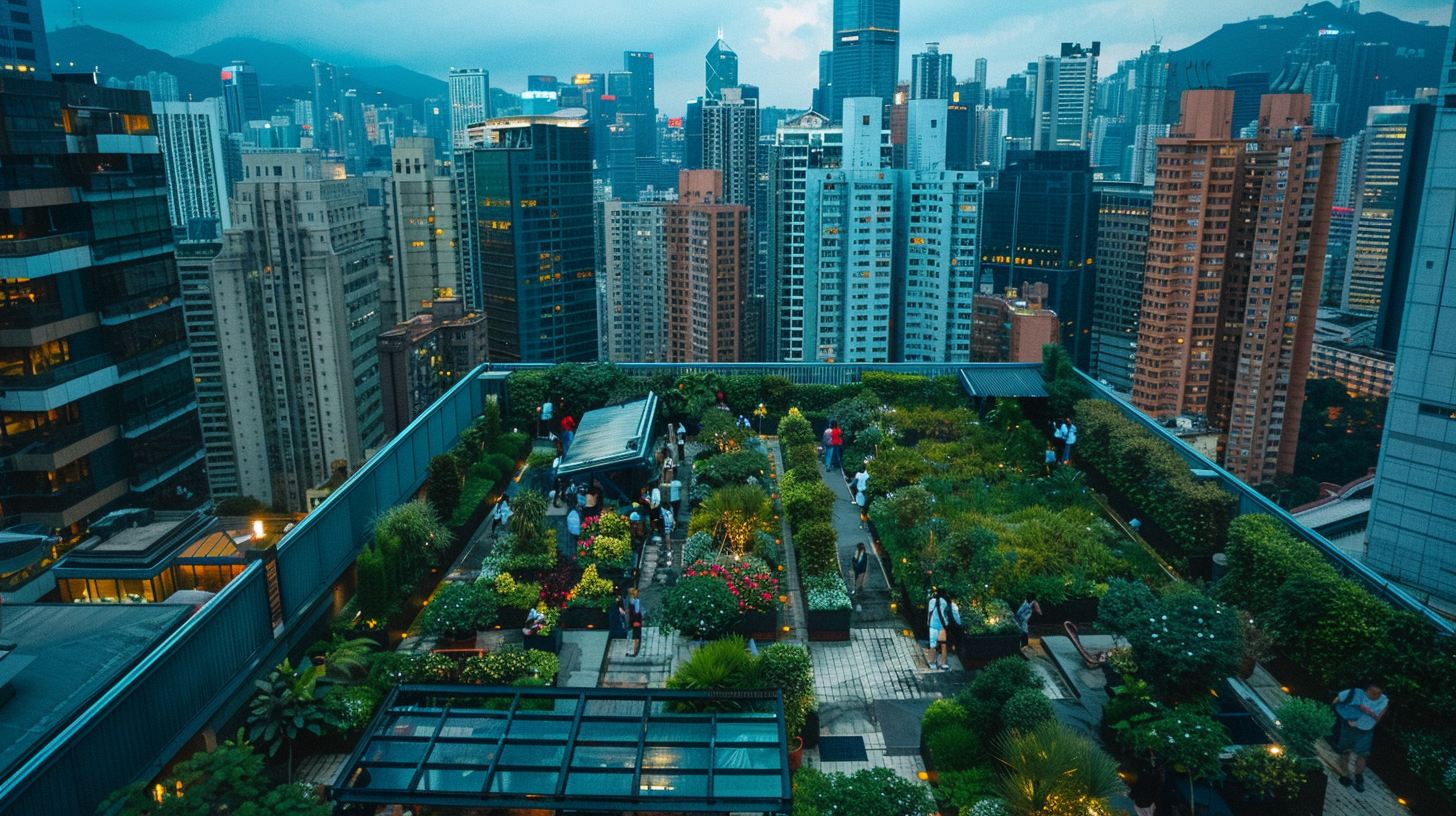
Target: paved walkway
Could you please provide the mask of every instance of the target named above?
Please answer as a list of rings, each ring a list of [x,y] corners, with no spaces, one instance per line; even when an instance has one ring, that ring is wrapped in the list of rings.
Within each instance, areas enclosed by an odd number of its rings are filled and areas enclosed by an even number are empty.
[[[838,551],[840,567],[849,588],[854,590],[853,559],[858,544],[865,544],[869,560],[865,590],[854,597],[855,609],[851,624],[855,628],[881,628],[903,630],[904,620],[898,613],[891,610],[891,604],[898,602],[898,594],[892,591],[888,577],[888,572],[875,550],[868,525],[861,520],[858,506],[852,501],[845,475],[839,470],[827,471],[820,460],[819,467],[825,482],[837,496],[832,523],[838,538]],[[959,668],[958,659],[954,664]]]

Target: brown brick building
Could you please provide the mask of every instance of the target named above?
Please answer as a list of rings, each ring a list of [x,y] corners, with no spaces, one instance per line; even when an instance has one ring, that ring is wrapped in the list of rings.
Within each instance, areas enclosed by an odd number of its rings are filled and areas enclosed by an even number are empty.
[[[1043,358],[1043,345],[1060,343],[1060,328],[1057,313],[1042,307],[1048,295],[1048,285],[1044,283],[1024,283],[1020,293],[1013,288],[1000,295],[975,295],[973,303],[971,360],[975,362],[1041,362]]]
[[[1133,404],[1152,416],[1201,416],[1221,432],[1220,453],[1223,466],[1249,484],[1260,484],[1292,470],[1313,337],[1340,145],[1336,139],[1313,136],[1308,95],[1267,95],[1262,98],[1258,134],[1252,139],[1230,139],[1233,91],[1199,90],[1183,94],[1181,120],[1169,138],[1157,140],[1157,169],[1133,388]]]
[[[719,203],[722,198],[722,174],[715,170],[693,170],[680,172],[678,203],[666,205],[667,225],[668,362],[739,362],[742,354],[742,324],[749,258],[747,206]]]

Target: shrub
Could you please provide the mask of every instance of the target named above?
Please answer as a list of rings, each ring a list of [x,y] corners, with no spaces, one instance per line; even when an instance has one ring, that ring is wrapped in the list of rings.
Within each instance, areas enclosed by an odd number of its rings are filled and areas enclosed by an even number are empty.
[[[515,645],[507,645],[494,652],[468,658],[460,674],[460,682],[465,683],[502,686],[511,685],[524,678],[539,679],[542,685],[550,685],[559,670],[559,660],[555,654],[537,650],[526,651]]]
[[[1042,692],[1027,689],[1017,692],[1003,705],[1000,714],[1003,728],[1021,732],[1030,732],[1042,723],[1055,717],[1055,712],[1051,703]]]
[[[630,539],[630,526],[626,517],[618,513],[604,512],[589,523],[583,525],[582,532],[582,538],[601,536]]]
[[[370,685],[380,692],[386,692],[396,684],[405,683],[438,683],[449,682],[454,678],[456,671],[455,661],[447,655],[431,653],[387,652],[377,656],[371,666],[369,678]]]
[[[807,480],[803,478],[800,471],[791,471],[784,476],[780,483],[784,514],[792,530],[797,534],[804,525],[813,522],[828,524],[832,521],[833,508],[836,497],[835,493],[819,479]]]
[[[599,577],[597,566],[593,564],[586,567],[579,581],[571,591],[569,605],[575,607],[591,607],[605,610],[611,607],[615,600],[616,590],[612,581]]]
[[[442,518],[450,517],[460,499],[462,477],[459,465],[456,458],[445,453],[431,458],[427,483],[427,501]]]
[[[793,781],[794,816],[836,816],[840,814],[853,814],[857,816],[918,816],[932,812],[934,807],[926,788],[903,778],[890,769],[881,767],[861,770],[847,776],[840,773],[826,775],[815,769],[805,767],[796,773]]]
[[[740,610],[767,613],[775,612],[778,608],[778,582],[761,560],[749,555],[740,559],[722,558],[713,564],[695,563],[684,570],[684,576],[707,576],[723,581],[736,601]]]
[[[333,686],[324,699],[325,704],[333,713],[338,723],[337,730],[341,733],[349,735],[358,735],[372,720],[376,709],[382,698],[380,692],[368,685]]]
[[[689,536],[682,546],[682,563],[691,564],[701,561],[711,560],[715,548],[712,534],[706,532],[698,532]]]
[[[495,594],[478,589],[473,583],[461,582],[451,582],[445,584],[435,593],[423,615],[425,628],[429,634],[457,639],[469,636],[493,623],[497,613],[497,603]]]
[[[694,467],[694,479],[710,486],[717,487],[727,484],[743,484],[750,476],[762,478],[767,473],[769,466],[768,458],[764,453],[752,450],[739,450],[714,456]]]
[[[1152,750],[1166,757],[1171,764],[1178,766],[1193,780],[1215,777],[1221,772],[1220,755],[1231,740],[1225,727],[1207,715],[1187,713],[1175,710],[1161,717],[1132,727],[1130,735],[1131,743],[1139,755]]]
[[[758,668],[752,655],[748,653],[744,639],[735,635],[707,643],[695,651],[687,661],[683,662],[666,682],[666,688],[703,691],[741,689],[755,687],[759,684]]]
[[[540,595],[540,584],[515,581],[509,572],[502,572],[496,576],[492,583],[491,589],[495,594],[499,606],[523,609],[534,607],[539,599]]]
[[[951,699],[938,699],[931,702],[922,718],[921,731],[922,735],[927,736],[945,729],[965,729],[967,724],[967,712],[961,705]]]
[[[804,445],[814,446],[817,442],[811,425],[795,408],[791,410],[779,423],[777,431],[781,448],[786,450],[795,446]]]
[[[586,563],[597,564],[610,568],[620,570],[631,564],[633,556],[631,541],[625,537],[609,537],[602,534],[590,539],[583,539],[580,546],[580,554]]]
[[[723,581],[710,575],[686,576],[665,592],[657,616],[659,625],[664,633],[676,631],[688,638],[711,639],[725,634],[741,616],[738,600]]]
[[[792,737],[802,734],[808,712],[814,708],[815,702],[813,667],[807,650],[800,646],[781,643],[775,643],[763,650],[757,661],[758,681],[765,688],[780,688],[783,694],[786,724],[786,733]]]
[[[999,799],[994,798],[998,793],[995,774],[987,767],[975,767],[966,770],[954,771],[940,771],[938,784],[934,792],[937,800],[944,803],[941,812],[955,814],[971,814],[980,812],[972,810],[982,802],[999,803]],[[996,816],[1004,816],[1004,812]]]
[[[1128,632],[1137,626],[1138,622],[1149,617],[1149,613],[1156,604],[1156,599],[1151,590],[1142,581],[1129,581],[1115,578],[1108,581],[1108,588],[1098,603],[1098,626],[1116,635],[1125,637]]]
[[[1191,699],[1202,695],[1220,678],[1231,674],[1237,669],[1242,657],[1241,627],[1236,613],[1195,590],[1170,592],[1150,609],[1146,619],[1139,617],[1125,634],[1133,650],[1133,655],[1143,675],[1164,692],[1182,699]]]
[[[1244,782],[1247,792],[1253,795],[1285,801],[1293,801],[1298,794],[1306,778],[1306,770],[1298,758],[1287,753],[1272,753],[1259,746],[1248,746],[1235,752],[1227,770],[1231,776]]]
[[[1275,604],[1263,621],[1292,659],[1306,667],[1330,690],[1344,685],[1354,667],[1352,657],[1368,652],[1380,639],[1393,610],[1352,582],[1329,572],[1294,575],[1280,588]]]
[[[1333,570],[1315,548],[1295,539],[1282,524],[1270,516],[1252,514],[1238,517],[1230,526],[1227,550],[1228,572],[1217,584],[1217,593],[1221,599],[1256,616],[1264,616],[1274,607],[1280,589],[1288,579],[1296,575],[1333,575]]]
[[[966,770],[980,764],[984,758],[984,747],[980,736],[968,728],[946,728],[924,737],[924,741],[937,770],[952,771]]]
[[[971,685],[957,695],[956,702],[966,711],[969,725],[985,740],[1002,731],[1001,710],[1014,695],[1023,690],[1041,691],[1042,681],[1031,668],[1028,662],[1020,656],[1009,656],[992,662],[978,672]]]
[[[838,543],[837,533],[829,524],[818,521],[806,523],[795,533],[793,542],[798,555],[801,569],[806,573],[838,573],[837,547]]]
[[[852,608],[852,603],[843,579],[837,571],[820,574],[805,574],[801,576],[801,583],[804,591],[807,608],[814,611],[832,611]]]

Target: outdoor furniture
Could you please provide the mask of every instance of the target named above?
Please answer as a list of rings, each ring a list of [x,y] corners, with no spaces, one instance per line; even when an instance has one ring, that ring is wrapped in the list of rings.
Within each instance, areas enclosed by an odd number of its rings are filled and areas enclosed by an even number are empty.
[[[1064,626],[1071,642],[1077,651],[1087,669],[1099,669],[1107,662],[1108,654],[1105,650],[1089,654],[1084,648],[1080,641],[1078,625],[1070,621],[1065,621]]]

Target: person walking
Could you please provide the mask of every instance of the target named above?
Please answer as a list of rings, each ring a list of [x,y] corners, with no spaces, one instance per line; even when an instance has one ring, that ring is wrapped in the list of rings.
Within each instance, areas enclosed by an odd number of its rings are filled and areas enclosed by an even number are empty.
[[[952,638],[952,633],[962,624],[958,607],[950,598],[947,591],[943,588],[933,589],[927,612],[929,633],[929,645],[927,663],[931,669],[949,670],[947,651]],[[937,647],[939,651],[939,665],[935,661]]]
[[[675,513],[671,504],[664,504],[661,509],[661,516],[665,546],[671,548],[671,541],[676,522]]]
[[[854,500],[858,507],[861,519],[861,528],[863,528],[867,510],[867,488],[869,477],[866,464],[856,474],[854,478],[855,487],[854,492]]]
[[[866,546],[862,541],[857,546],[856,551],[852,559],[852,567],[854,578],[854,589],[853,594],[857,595],[864,590],[866,581],[868,560]]]
[[[646,538],[646,528],[641,502],[633,502],[629,516],[629,529],[633,548],[639,550],[644,545]]]
[[[1353,785],[1356,791],[1364,793],[1365,785],[1364,774],[1373,741],[1373,730],[1388,710],[1389,701],[1378,683],[1368,683],[1361,687],[1350,688],[1335,698],[1336,714],[1340,719],[1336,753],[1340,755],[1341,784],[1348,787]]]
[[[563,456],[559,453],[554,459],[551,466],[552,492],[552,507],[559,507],[561,501],[564,497],[564,478],[558,472]]]
[[[683,484],[680,479],[675,477],[669,484],[669,499],[674,513],[680,512],[680,508]]]
[[[821,436],[821,447],[824,455],[825,467],[827,471],[832,468],[832,459],[833,455],[832,444],[832,428],[827,426]]]
[[[833,421],[830,427],[830,449],[832,461],[832,467],[837,467],[843,469],[842,457],[843,433],[837,421]]]
[[[631,587],[625,596],[626,622],[631,635],[632,643],[632,650],[628,653],[628,657],[635,657],[640,653],[642,637],[642,629],[643,617],[641,601],[636,587]]]
[[[1054,445],[1048,444],[1045,454],[1045,462],[1046,476],[1050,476],[1054,465],[1057,463],[1057,453]]]
[[[671,481],[675,478],[675,473],[677,468],[677,464],[670,451],[664,461],[662,475],[662,479],[665,484]]]
[[[662,526],[662,516],[661,512],[662,504],[662,491],[660,487],[654,486],[648,495],[648,503],[649,511],[648,518],[652,527],[659,535],[663,535]]]
[[[554,405],[548,397],[538,409],[538,437],[546,437],[550,431],[550,425],[553,417]]]
[[[1029,645],[1029,623],[1033,614],[1041,615],[1042,611],[1037,600],[1028,595],[1015,613],[1016,621],[1021,634],[1020,644],[1023,649]]]
[[[681,461],[685,460],[685,453],[686,429],[682,422],[678,422],[676,426],[676,439],[678,455],[678,460]]]
[[[1062,464],[1070,464],[1070,459],[1076,440],[1077,429],[1071,418],[1065,418],[1057,428],[1054,436],[1063,442]]]
[[[582,527],[582,516],[580,510],[574,507],[569,510],[566,516],[566,527],[571,540],[572,548],[572,552],[575,553],[579,543]]]

